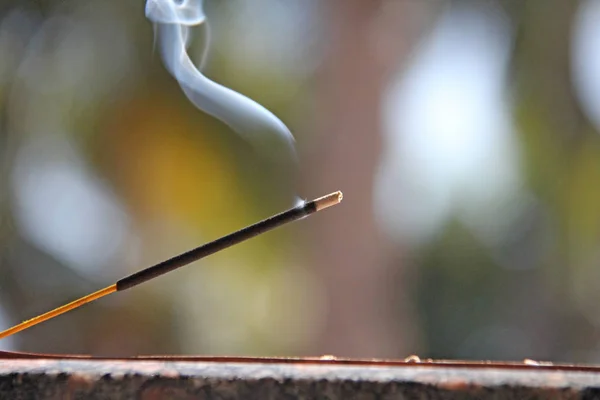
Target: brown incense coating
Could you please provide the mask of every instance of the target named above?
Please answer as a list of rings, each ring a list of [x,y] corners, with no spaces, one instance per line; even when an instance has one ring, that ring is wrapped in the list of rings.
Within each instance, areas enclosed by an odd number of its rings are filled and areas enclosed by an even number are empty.
[[[295,221],[314,213],[342,202],[343,194],[339,191],[300,205],[211,242],[131,275],[106,288],[86,296],[41,315],[21,323],[0,333],[1,339],[33,326],[117,291],[125,290],[184,266],[251,238],[290,222]]]
[[[140,271],[118,281],[117,284],[117,290],[122,291],[130,288],[184,266],[229,247],[270,230],[287,223],[294,221],[318,211],[314,200],[303,204],[235,232],[158,264]]]

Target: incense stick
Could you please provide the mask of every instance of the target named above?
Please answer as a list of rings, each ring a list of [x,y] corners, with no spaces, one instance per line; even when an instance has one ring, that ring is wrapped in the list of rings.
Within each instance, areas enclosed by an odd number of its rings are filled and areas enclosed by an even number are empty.
[[[184,266],[261,234],[283,225],[300,219],[316,212],[340,203],[343,197],[342,192],[338,191],[300,205],[237,231],[155,265],[128,276],[105,288],[31,319],[23,322],[0,333],[0,339],[4,338],[60,315],[115,292],[128,289]]]

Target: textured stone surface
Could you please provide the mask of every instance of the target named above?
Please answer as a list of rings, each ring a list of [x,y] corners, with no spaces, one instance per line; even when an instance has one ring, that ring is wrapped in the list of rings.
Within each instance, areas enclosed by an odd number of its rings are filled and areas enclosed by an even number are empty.
[[[252,399],[451,399],[589,399],[600,398],[600,370],[593,367],[504,365],[471,364],[454,362],[439,363],[431,362],[416,363],[338,360],[301,360],[189,358],[156,358],[115,360],[11,357],[0,352],[0,399]]]

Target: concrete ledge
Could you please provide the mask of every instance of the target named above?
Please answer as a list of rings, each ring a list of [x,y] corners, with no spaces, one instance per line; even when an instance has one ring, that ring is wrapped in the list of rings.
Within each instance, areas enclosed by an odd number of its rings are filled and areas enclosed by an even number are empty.
[[[0,399],[256,399],[310,399],[314,398],[343,399],[524,399],[542,398],[563,399],[589,399],[600,398],[600,369],[594,367],[450,362],[422,362],[298,359],[190,358],[151,358],[118,360],[77,358],[9,357],[0,353]]]

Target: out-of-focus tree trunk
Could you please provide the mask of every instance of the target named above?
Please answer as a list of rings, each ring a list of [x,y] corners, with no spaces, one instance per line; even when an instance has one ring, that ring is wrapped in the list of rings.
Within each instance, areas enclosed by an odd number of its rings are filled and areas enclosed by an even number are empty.
[[[386,40],[381,31],[382,7],[389,3],[375,0],[332,0],[324,3],[329,42],[324,63],[319,73],[316,105],[318,118],[316,143],[303,170],[305,174],[304,187],[315,193],[341,189],[345,196],[342,205],[334,211],[321,215],[313,225],[315,230],[311,235],[314,251],[313,268],[325,284],[327,303],[325,330],[316,350],[321,354],[361,357],[388,357],[406,354],[410,341],[408,337],[410,322],[406,314],[393,305],[393,293],[405,290],[401,287],[391,287],[392,275],[396,275],[400,266],[392,263],[389,246],[374,220],[373,203],[373,186],[382,145],[380,107],[387,74],[408,49],[402,29],[393,27],[395,34],[384,32],[385,37],[395,40],[390,49],[386,49]],[[399,14],[399,6],[410,12],[410,2],[389,2]]]

